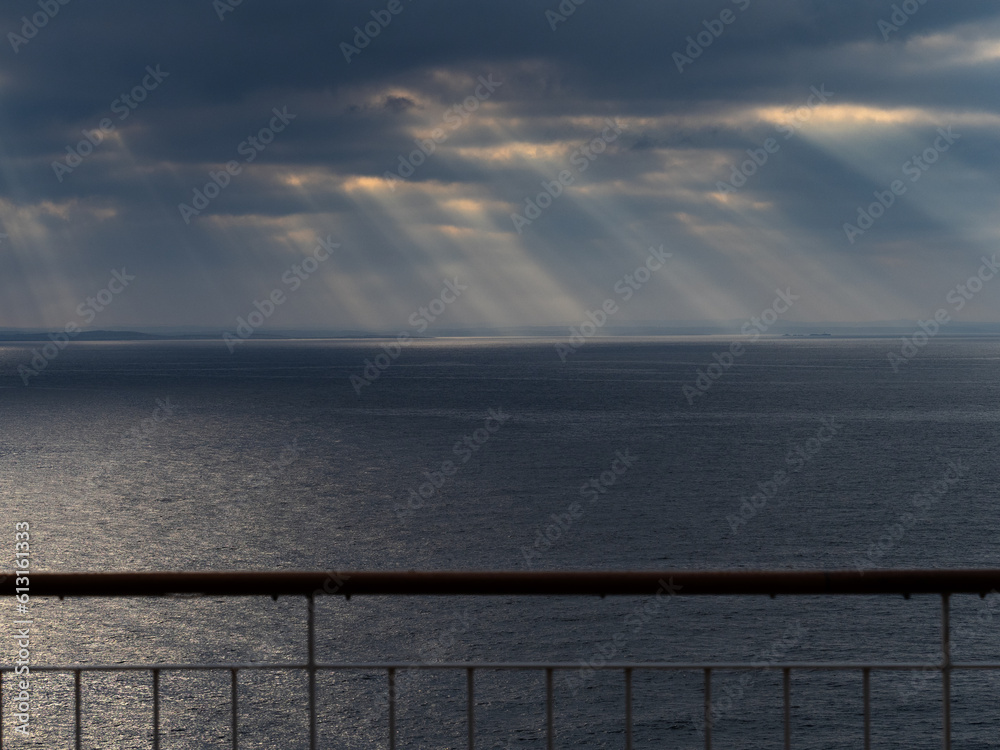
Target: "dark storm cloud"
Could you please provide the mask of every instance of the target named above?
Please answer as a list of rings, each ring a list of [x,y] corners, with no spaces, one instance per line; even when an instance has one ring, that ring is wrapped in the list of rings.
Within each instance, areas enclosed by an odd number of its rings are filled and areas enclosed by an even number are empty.
[[[567,98],[571,107],[607,109],[609,101],[634,113],[663,111],[713,100],[789,101],[793,89],[833,75],[853,76],[867,63],[891,60],[888,48],[912,34],[988,18],[995,9],[987,2],[928,3],[882,50],[887,54],[862,60],[844,55],[844,45],[877,39],[876,20],[889,16],[889,6],[869,2],[807,3],[753,1],[745,11],[724,3],[603,4],[587,2],[553,32],[542,12],[556,3],[516,2],[489,4],[403,2],[403,11],[348,65],[339,48],[380,4],[244,3],[219,22],[210,2],[202,0],[143,6],[118,1],[87,5],[78,1],[66,5],[26,46],[4,58],[6,142],[24,154],[53,153],[81,127],[90,127],[107,113],[113,100],[139,82],[147,65],[163,65],[171,80],[137,110],[149,132],[142,144],[159,156],[168,151],[181,161],[205,159],[222,152],[263,114],[253,104],[328,95],[329,108],[320,115],[349,129],[352,103],[340,100],[337,93],[396,81],[418,85],[430,96],[446,96],[423,72],[434,67],[480,70],[484,64],[514,68],[522,61],[541,60],[551,64],[534,86],[509,87],[500,96],[520,100],[536,114],[566,114]],[[865,85],[882,101],[894,95],[906,101],[933,94],[954,102],[963,87],[934,85],[955,80],[943,74],[884,89],[880,84],[900,77],[885,64],[851,80]],[[738,18],[681,76],[672,59],[719,9],[735,10]],[[0,17],[0,28],[16,34],[20,15],[39,8],[35,2],[9,4]],[[318,147],[306,132],[289,138]],[[356,132],[329,134],[352,142]],[[406,107],[391,106],[385,115],[400,114]],[[382,120],[391,132],[392,117]]]
[[[310,233],[337,231],[355,247],[341,259],[340,275],[311,302],[310,315],[357,278],[359,288],[383,279],[402,310],[433,287],[434,267],[466,263],[536,264],[535,278],[564,303],[546,310],[547,322],[598,293],[624,262],[607,248],[625,242],[634,256],[660,236],[688,252],[691,278],[707,285],[697,304],[744,299],[738,264],[751,261],[749,252],[727,267],[714,244],[739,236],[764,248],[770,244],[751,212],[770,211],[769,228],[815,259],[857,256],[858,247],[845,241],[841,226],[942,123],[933,119],[964,113],[963,142],[865,238],[873,257],[898,256],[900,244],[926,239],[943,247],[948,224],[920,201],[924,186],[959,178],[986,181],[1000,154],[995,125],[1000,57],[992,48],[1000,33],[992,2],[928,0],[888,35],[878,24],[893,17],[893,3],[750,0],[689,3],[530,2],[480,3],[400,0],[397,14],[383,12],[389,4],[245,1],[220,17],[211,0],[148,4],[69,1],[34,34],[25,44],[14,37],[42,6],[18,0],[0,9],[0,28],[8,44],[0,53],[0,195],[13,240],[0,248],[3,272],[34,291],[61,273],[90,282],[124,259],[161,281],[147,308],[137,300],[128,311],[138,324],[181,319],[168,295],[202,286],[185,322],[223,318],[283,269],[291,241],[298,248]],[[735,165],[775,133],[775,106],[790,119],[816,86],[828,86],[840,117],[807,124],[724,206],[715,193]],[[605,117],[627,121],[627,128],[526,233],[516,234],[509,218],[596,135]],[[448,111],[474,94],[480,75],[502,82],[432,156],[391,192],[373,180],[393,171]],[[241,169],[187,224],[178,211],[231,160]],[[524,280],[505,292],[496,274],[483,284],[482,309],[520,311]],[[54,167],[106,118],[115,129],[70,171]],[[367,312],[358,299],[352,311],[332,301],[327,322],[393,319],[386,302]],[[275,109],[295,116],[263,148],[246,150],[246,143],[273,122]],[[355,44],[356,28],[386,16],[390,22],[346,60],[342,44]],[[789,255],[783,265],[760,249],[752,260],[766,277],[797,266]],[[164,72],[140,102],[122,103],[154,70]],[[652,315],[710,317],[692,301]],[[884,112],[901,137],[874,133],[872,112]],[[977,207],[985,192],[978,188],[965,202]],[[973,252],[977,242],[966,236],[954,241]],[[432,252],[427,231],[444,231]]]
[[[792,102],[799,91],[821,80],[850,79],[853,99],[921,103],[934,95],[949,105],[984,94],[981,87],[962,86],[957,73],[907,80],[888,67],[888,48],[915,32],[981,19],[991,12],[989,3],[928,4],[878,55],[863,61],[844,55],[844,46],[876,38],[875,22],[889,10],[869,2],[820,3],[752,2],[744,12],[731,5],[737,20],[681,75],[672,59],[726,3],[584,4],[553,32],[539,3],[470,4],[458,2],[404,3],[402,12],[348,65],[338,45],[354,38],[353,27],[371,19],[368,6],[314,3],[242,4],[220,22],[210,2],[196,1],[144,7],[118,1],[91,5],[71,1],[26,45],[5,59],[5,145],[20,157],[53,159],[86,128],[111,115],[112,102],[140,82],[148,65],[159,65],[171,75],[121,126],[138,130],[129,142],[137,156],[183,164],[221,161],[264,120],[271,106],[285,104],[310,116],[260,158],[339,165],[356,153],[360,159],[396,150],[390,140],[413,102],[390,95],[382,112],[360,112],[351,96],[395,82],[415,86],[445,106],[447,94],[425,75],[434,67],[480,72],[487,66],[517,69],[521,61],[546,61],[539,80],[511,80],[498,97],[532,117],[601,111],[620,115],[682,111],[712,101]],[[24,1],[6,9],[0,27],[17,30],[19,15],[39,8]]]

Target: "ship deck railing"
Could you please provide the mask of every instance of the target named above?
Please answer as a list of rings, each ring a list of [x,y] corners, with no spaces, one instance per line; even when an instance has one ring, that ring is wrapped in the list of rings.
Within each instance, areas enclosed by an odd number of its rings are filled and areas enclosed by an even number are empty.
[[[327,662],[316,659],[315,600],[323,596],[732,596],[885,595],[933,595],[940,598],[940,658],[934,661],[906,662],[789,661],[780,663],[623,661],[591,665],[594,670],[620,672],[624,707],[621,719],[626,750],[633,748],[633,678],[636,672],[671,670],[703,673],[703,733],[705,749],[712,750],[713,672],[746,670],[778,672],[782,675],[783,739],[785,750],[792,748],[791,674],[800,670],[858,671],[862,678],[863,748],[871,748],[871,674],[883,671],[933,671],[941,674],[941,739],[944,750],[952,748],[951,675],[956,670],[1000,670],[1000,661],[965,662],[951,660],[950,597],[957,594],[978,594],[981,598],[1000,589],[1000,569],[956,569],[948,570],[752,571],[575,571],[553,572],[453,571],[163,572],[111,573],[30,573],[30,597],[282,596],[303,596],[307,602],[305,629],[308,655],[304,661],[229,663],[200,663],[30,664],[30,672],[72,673],[74,681],[74,745],[82,749],[84,714],[81,698],[81,675],[92,672],[149,672],[152,684],[152,747],[157,750],[161,745],[160,680],[163,673],[192,670],[229,672],[230,686],[231,745],[238,750],[240,741],[239,672],[255,670],[299,670],[308,673],[308,747],[318,749],[316,673],[342,670],[378,670],[384,672],[388,712],[386,743],[393,750],[397,742],[397,676],[405,670],[457,670],[465,673],[467,748],[476,748],[476,672],[483,670],[530,670],[545,674],[545,739],[547,748],[555,748],[554,674],[581,668],[577,662]],[[0,595],[17,596],[15,573],[0,577]],[[0,695],[5,680],[17,665],[0,665]],[[0,704],[0,750],[6,746],[3,732],[5,707]]]

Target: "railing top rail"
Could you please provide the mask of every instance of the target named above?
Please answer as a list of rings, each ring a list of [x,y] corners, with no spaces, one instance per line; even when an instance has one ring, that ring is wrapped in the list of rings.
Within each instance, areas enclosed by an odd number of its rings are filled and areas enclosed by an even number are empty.
[[[683,595],[943,594],[972,593],[983,595],[1000,589],[1000,569],[942,569],[936,570],[748,571],[702,571],[682,570],[648,571],[336,571],[140,572],[30,572],[30,596],[89,597],[189,595],[233,596],[352,595]],[[0,575],[0,597],[17,594],[16,576],[25,572]]]

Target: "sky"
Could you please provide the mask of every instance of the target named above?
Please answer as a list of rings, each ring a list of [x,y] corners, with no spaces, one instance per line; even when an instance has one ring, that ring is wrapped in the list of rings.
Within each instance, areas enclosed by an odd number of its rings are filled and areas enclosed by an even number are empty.
[[[570,325],[607,315],[607,331],[619,325],[748,320],[772,308],[787,322],[925,320],[943,308],[957,321],[996,321],[1000,311],[998,190],[1000,146],[1000,6],[984,0],[802,0],[462,2],[445,0],[355,2],[182,0],[160,3],[8,0],[0,15],[0,328],[232,328],[256,311],[257,330],[314,329],[433,333],[437,329]]]

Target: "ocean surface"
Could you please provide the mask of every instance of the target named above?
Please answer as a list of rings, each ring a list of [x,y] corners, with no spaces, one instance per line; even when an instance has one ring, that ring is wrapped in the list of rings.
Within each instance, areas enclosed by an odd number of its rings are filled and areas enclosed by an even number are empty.
[[[35,571],[355,569],[813,569],[1000,567],[1000,339],[937,338],[894,372],[886,356],[898,339],[758,340],[724,369],[727,338],[666,339],[590,341],[561,360],[552,341],[441,339],[415,342],[390,358],[379,341],[249,341],[230,353],[222,342],[74,343],[23,384],[17,368],[30,365],[36,344],[0,345],[0,550],[13,560],[15,522],[29,522]],[[641,598],[322,598],[317,606],[319,659],[346,661],[590,661],[614,650],[615,661],[933,661],[938,657],[940,600],[917,597],[665,597],[648,611]],[[303,660],[305,601],[283,599],[31,600],[33,664]],[[793,672],[793,747],[860,747],[862,727],[860,672]],[[477,748],[544,748],[544,673],[484,672],[477,676]],[[720,672],[714,675],[715,748],[776,748],[782,746],[781,674]],[[162,748],[230,748],[228,673],[170,673],[162,677]],[[557,747],[623,747],[623,675],[579,670],[555,676]],[[635,673],[635,747],[701,748],[702,676],[697,672]],[[427,671],[399,676],[398,747],[465,747],[465,673]],[[878,672],[871,679],[875,747],[940,747],[940,676]],[[84,675],[85,748],[150,748],[151,701],[148,673]],[[385,673],[363,672],[320,676],[321,748],[386,747]],[[297,672],[241,674],[241,748],[305,748],[305,676]],[[13,685],[3,681],[4,735],[12,747],[68,748],[73,724],[71,677],[34,675],[30,740],[12,734]],[[999,674],[984,671],[953,675],[954,747],[1000,748]],[[1000,659],[1000,595],[952,597],[954,659]],[[14,660],[13,638],[3,638],[0,662]],[[4,633],[18,616],[10,603],[3,603]]]

